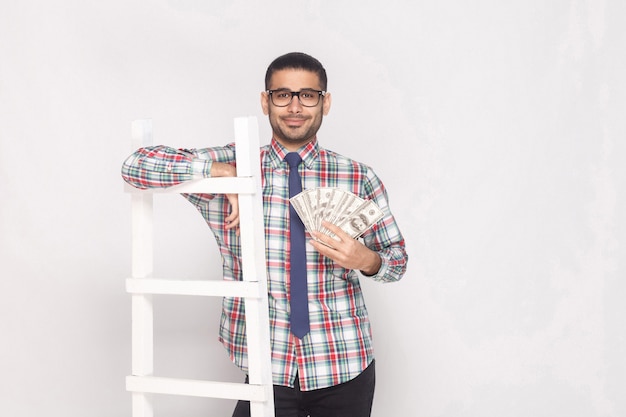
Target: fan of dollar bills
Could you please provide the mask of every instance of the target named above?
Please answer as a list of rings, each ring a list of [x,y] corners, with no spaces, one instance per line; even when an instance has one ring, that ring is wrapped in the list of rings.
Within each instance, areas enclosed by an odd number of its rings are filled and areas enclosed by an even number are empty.
[[[324,220],[339,227],[354,239],[359,236],[384,216],[382,211],[372,200],[365,200],[350,192],[338,188],[328,187],[319,187],[312,189],[307,189],[292,197],[290,201],[308,231],[318,231],[335,238],[335,234],[321,225]]]

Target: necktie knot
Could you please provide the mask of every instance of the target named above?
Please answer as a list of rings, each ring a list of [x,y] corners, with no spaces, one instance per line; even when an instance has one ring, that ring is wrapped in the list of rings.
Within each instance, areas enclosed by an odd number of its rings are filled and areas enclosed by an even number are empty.
[[[298,167],[298,166],[302,161],[301,157],[300,156],[297,152],[290,152],[284,157],[285,161],[289,164],[290,168]]]

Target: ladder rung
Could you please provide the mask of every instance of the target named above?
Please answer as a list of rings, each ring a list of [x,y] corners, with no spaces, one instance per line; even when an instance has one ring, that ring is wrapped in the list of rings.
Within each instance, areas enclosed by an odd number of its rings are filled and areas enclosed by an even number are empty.
[[[144,393],[163,394],[228,399],[238,399],[261,402],[266,401],[266,389],[261,385],[255,385],[240,383],[221,382],[198,380],[145,376],[126,376],[126,387],[127,391]]]
[[[250,177],[217,177],[215,178],[209,178],[187,181],[183,183],[165,188],[152,188],[145,190],[136,189],[128,184],[124,184],[124,191],[128,193],[146,193],[169,194],[194,193],[223,194],[254,194],[256,190],[256,186],[254,178]]]
[[[153,294],[176,295],[217,296],[259,298],[259,284],[255,281],[236,281],[214,280],[172,280],[145,278],[127,278],[126,283],[126,288],[127,292],[135,294]]]

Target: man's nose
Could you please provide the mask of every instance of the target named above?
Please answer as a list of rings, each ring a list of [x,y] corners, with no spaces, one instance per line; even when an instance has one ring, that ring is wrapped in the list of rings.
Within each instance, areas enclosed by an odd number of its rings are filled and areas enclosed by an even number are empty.
[[[291,112],[300,112],[302,109],[302,104],[300,103],[299,96],[298,94],[293,94],[292,92],[292,97],[291,101],[288,106],[288,110]]]

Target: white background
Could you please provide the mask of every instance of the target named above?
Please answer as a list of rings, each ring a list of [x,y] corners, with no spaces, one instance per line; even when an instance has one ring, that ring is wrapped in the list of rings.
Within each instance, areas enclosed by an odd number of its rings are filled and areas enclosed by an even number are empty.
[[[270,140],[269,129],[258,105],[265,69],[273,58],[288,51],[304,51],[322,60],[328,72],[334,105],[319,134],[321,145],[372,165],[389,190],[391,207],[405,236],[410,259],[403,281],[386,285],[365,281],[363,285],[373,323],[378,379],[373,416],[476,417],[546,416],[593,417],[626,415],[625,197],[626,123],[626,4],[621,0],[270,1],[183,0],[1,1],[0,10],[0,414],[8,416],[130,416],[130,395],[123,386],[130,369],[130,298],[123,285],[130,272],[130,197],[123,193],[120,165],[130,151],[131,120],[147,117],[154,119],[155,142],[181,147],[219,146],[233,139],[233,117],[258,116],[263,144]],[[243,380],[217,341],[219,300],[156,297],[156,371],[159,375]],[[193,207],[178,196],[158,196],[157,200],[156,275],[220,279],[220,260],[210,233]],[[157,416],[230,416],[232,401],[156,396]]]

